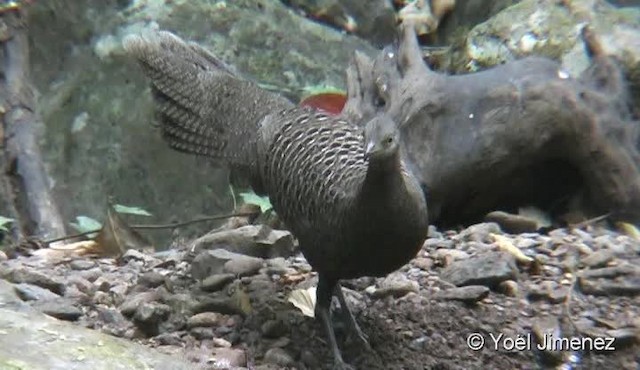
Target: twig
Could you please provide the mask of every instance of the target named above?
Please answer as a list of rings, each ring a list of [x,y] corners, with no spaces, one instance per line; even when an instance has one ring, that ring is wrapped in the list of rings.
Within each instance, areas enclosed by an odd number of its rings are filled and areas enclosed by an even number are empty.
[[[611,213],[608,213],[601,215],[581,222],[576,224],[570,225],[569,224],[568,229],[579,229],[603,220],[607,218],[611,215]]]
[[[129,226],[134,229],[144,229],[148,230],[161,229],[176,228],[196,223],[217,220],[235,217],[244,217],[255,216],[257,212],[245,212],[243,213],[236,213],[224,215],[212,216],[203,217],[187,221],[168,224],[155,224],[133,225]],[[48,244],[64,240],[72,239],[80,237],[99,232],[102,230],[100,229],[93,230],[71,235],[66,235],[58,238],[50,239],[43,241],[43,244]]]

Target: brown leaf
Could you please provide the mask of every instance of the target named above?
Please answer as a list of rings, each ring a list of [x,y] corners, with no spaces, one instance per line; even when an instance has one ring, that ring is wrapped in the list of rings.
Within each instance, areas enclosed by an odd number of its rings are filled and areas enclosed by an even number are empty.
[[[97,253],[106,257],[116,257],[120,256],[130,249],[135,249],[140,250],[150,246],[150,242],[146,240],[143,236],[129,226],[113,208],[110,204],[107,213],[107,219],[102,228],[99,232],[95,239],[96,243],[98,244]]]

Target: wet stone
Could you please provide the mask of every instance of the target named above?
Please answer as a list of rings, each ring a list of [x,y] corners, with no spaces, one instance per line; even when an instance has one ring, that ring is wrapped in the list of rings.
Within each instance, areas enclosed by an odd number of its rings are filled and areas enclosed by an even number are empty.
[[[82,315],[82,311],[78,308],[73,305],[69,302],[63,299],[55,299],[57,300],[37,301],[33,304],[34,308],[43,313],[58,319],[68,321],[75,321],[79,319]]]
[[[124,302],[120,306],[120,312],[124,315],[128,317],[133,316],[140,305],[154,301],[158,298],[158,294],[155,292],[143,292],[137,294],[128,296]]]
[[[78,259],[79,260],[74,260],[70,262],[69,267],[73,270],[79,271],[88,270],[96,266],[95,262],[90,260]]]
[[[148,336],[154,336],[159,334],[159,324],[167,319],[170,314],[170,307],[164,304],[154,302],[149,303],[144,303],[138,307],[133,318],[135,325],[144,333]]]
[[[211,362],[214,368],[226,368],[243,367],[247,364],[245,352],[243,350],[231,348],[215,348],[213,352],[214,352],[214,357]]]
[[[14,289],[20,298],[25,301],[50,300],[60,298],[60,295],[54,293],[49,290],[35,285],[25,283],[15,284]]]
[[[294,361],[291,355],[281,348],[270,348],[265,354],[265,362],[283,367],[289,367],[294,365]]]
[[[285,323],[280,320],[268,320],[261,325],[261,330],[264,337],[269,338],[276,338],[280,337],[284,335],[288,332],[288,328]]]
[[[485,286],[476,285],[468,286],[443,290],[436,293],[432,296],[436,299],[453,300],[461,301],[465,303],[475,303],[485,298],[489,295],[490,289]]]
[[[457,286],[474,285],[484,285],[491,288],[496,286],[501,282],[507,280],[515,280],[517,271],[514,257],[510,254],[505,252],[488,252],[470,258],[465,260],[456,261],[444,269],[440,275],[442,279],[451,283]]]
[[[231,274],[216,274],[207,277],[202,281],[201,286],[201,290],[208,292],[213,292],[218,291],[224,287],[235,279],[235,275]]]
[[[21,283],[25,283],[35,285],[49,290],[59,295],[64,295],[66,287],[65,283],[59,279],[50,277],[40,272],[22,267],[10,270],[9,272],[3,275],[3,277],[11,282],[18,284]]]
[[[247,256],[243,256],[227,261],[224,265],[224,271],[227,273],[233,274],[237,276],[250,276],[256,274],[260,269],[263,265],[263,260],[259,258]]]
[[[138,279],[138,284],[152,288],[154,288],[164,284],[165,282],[165,276],[155,271],[150,271],[141,275]]]
[[[215,333],[213,328],[207,327],[195,327],[189,330],[189,334],[198,340],[206,340],[211,339],[215,337]]]
[[[586,266],[593,268],[597,268],[604,267],[611,261],[612,261],[615,256],[614,251],[607,249],[603,249],[598,251],[597,251],[582,259],[580,262]]]
[[[220,315],[214,312],[204,312],[193,315],[187,321],[187,328],[204,327],[209,327],[218,326],[220,319]]]
[[[417,282],[408,279],[407,277],[400,273],[392,273],[381,282],[379,288],[372,292],[372,297],[374,298],[381,299],[390,296],[397,298],[404,296],[411,292],[416,293],[420,290]]]

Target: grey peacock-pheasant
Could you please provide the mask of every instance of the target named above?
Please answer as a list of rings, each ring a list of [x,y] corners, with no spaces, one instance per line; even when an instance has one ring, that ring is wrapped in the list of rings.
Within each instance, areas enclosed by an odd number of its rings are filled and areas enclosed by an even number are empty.
[[[334,294],[339,300],[347,326],[367,346],[367,342],[348,307],[339,280],[368,276],[383,276],[399,268],[416,255],[426,237],[428,227],[426,202],[419,184],[402,162],[399,149],[399,132],[394,122],[385,115],[376,116],[363,127],[313,110],[298,108],[284,98],[261,89],[251,82],[238,78],[217,58],[196,44],[186,42],[169,32],[159,32],[152,35],[127,37],[124,42],[127,52],[136,58],[150,80],[163,135],[172,148],[182,151],[216,158],[248,176],[255,191],[268,194],[277,213],[298,239],[304,256],[319,274],[316,315],[325,329],[334,358],[334,369],[351,369],[343,360],[337,345],[329,314],[331,299]]]

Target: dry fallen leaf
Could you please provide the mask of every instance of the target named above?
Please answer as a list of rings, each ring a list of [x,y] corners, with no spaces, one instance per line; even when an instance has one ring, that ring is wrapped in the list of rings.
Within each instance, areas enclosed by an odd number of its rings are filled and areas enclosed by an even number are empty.
[[[99,254],[98,245],[94,240],[85,240],[66,244],[53,246],[37,250],[33,252],[33,255],[40,257],[50,262],[55,262],[64,259],[86,256],[92,254]]]
[[[108,206],[107,219],[102,228],[99,232],[95,239],[96,243],[98,244],[97,253],[103,256],[114,257],[120,256],[130,249],[134,249],[141,250],[150,246],[150,243],[140,234],[129,226],[113,208],[112,206]]]
[[[499,249],[507,252],[513,255],[516,259],[519,262],[527,264],[533,262],[533,258],[527,256],[508,239],[508,238],[501,235],[491,233],[490,235],[493,237]]]
[[[297,289],[292,291],[289,296],[288,301],[301,311],[303,315],[310,317],[315,317],[316,291],[317,288],[315,286],[307,289]]]

